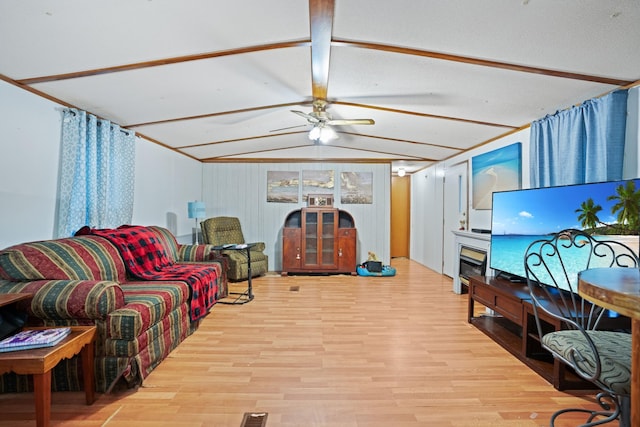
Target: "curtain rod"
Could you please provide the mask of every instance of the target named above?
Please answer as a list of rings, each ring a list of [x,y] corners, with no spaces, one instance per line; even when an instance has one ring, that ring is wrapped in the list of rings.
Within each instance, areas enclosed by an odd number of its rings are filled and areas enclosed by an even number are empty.
[[[132,132],[135,134],[133,131],[119,127],[121,128],[119,130],[128,136],[130,136]],[[100,126],[102,125],[102,120],[106,120],[105,119],[101,119],[96,116],[94,116],[97,120],[97,125]],[[76,116],[76,112],[72,109],[69,108],[65,110]],[[87,115],[86,119],[89,120],[89,116],[93,115],[91,113],[87,113]],[[113,129],[114,124],[110,124],[111,128]]]

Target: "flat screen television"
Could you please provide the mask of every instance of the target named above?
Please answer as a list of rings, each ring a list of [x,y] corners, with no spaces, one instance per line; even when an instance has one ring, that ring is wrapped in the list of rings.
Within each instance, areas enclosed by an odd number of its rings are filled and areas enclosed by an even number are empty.
[[[632,249],[637,255],[639,242],[638,230],[630,230],[629,225],[618,220],[620,211],[614,208],[620,201],[620,191],[628,191],[630,184],[634,186],[638,198],[640,198],[640,179],[626,180],[498,192],[493,192],[492,205],[490,260],[490,268],[494,270],[494,275],[501,276],[513,281],[521,282],[525,281],[524,260],[525,251],[531,242],[565,229],[572,228],[582,230],[596,236],[606,234],[606,238],[620,240]],[[585,208],[590,205],[589,199],[601,209],[596,212],[597,222],[585,222]]]

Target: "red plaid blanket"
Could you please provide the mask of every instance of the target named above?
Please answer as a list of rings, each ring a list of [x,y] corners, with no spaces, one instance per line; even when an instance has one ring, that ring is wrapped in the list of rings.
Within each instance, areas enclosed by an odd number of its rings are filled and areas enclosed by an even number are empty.
[[[177,280],[186,282],[190,288],[190,317],[193,322],[205,316],[216,302],[217,282],[218,276],[216,270],[212,267],[189,264],[175,264],[170,261],[165,249],[153,231],[143,226],[134,226],[124,225],[116,229],[93,229],[84,233],[97,235],[106,238],[116,246],[124,260],[127,268],[132,276],[145,280]]]

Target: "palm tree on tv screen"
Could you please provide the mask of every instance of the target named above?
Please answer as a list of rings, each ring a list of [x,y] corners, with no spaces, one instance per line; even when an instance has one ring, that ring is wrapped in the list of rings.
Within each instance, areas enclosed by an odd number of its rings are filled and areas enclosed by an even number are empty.
[[[585,231],[590,230],[591,233],[597,231],[604,234],[639,234],[640,222],[640,190],[636,190],[634,181],[630,180],[624,185],[622,184],[616,187],[616,194],[608,196],[606,200],[617,202],[611,208],[611,213],[616,215],[616,224],[609,224],[601,221],[598,215],[603,208],[591,198],[581,203],[580,208],[575,210],[578,214],[578,220]]]
[[[630,180],[624,185],[619,185],[616,189],[616,195],[612,195],[607,198],[607,200],[613,200],[617,202],[611,208],[612,214],[617,213],[617,220],[618,224],[625,225],[628,231],[637,233],[639,224],[640,191],[636,191],[635,185],[634,181]]]
[[[580,222],[583,229],[588,229],[586,228],[594,229],[600,224],[602,224],[598,217],[598,213],[602,210],[601,206],[596,204],[592,198],[588,198],[587,200],[581,203],[580,208],[575,210],[576,213],[579,213],[578,219]]]

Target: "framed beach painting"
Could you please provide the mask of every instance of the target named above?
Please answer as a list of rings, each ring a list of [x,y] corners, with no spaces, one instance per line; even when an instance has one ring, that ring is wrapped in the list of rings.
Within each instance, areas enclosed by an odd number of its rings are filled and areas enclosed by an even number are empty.
[[[521,174],[521,143],[519,142],[479,155],[472,158],[472,208],[479,210],[484,210],[491,209],[492,205],[492,196],[494,192],[501,191],[520,189],[522,181]]]
[[[298,203],[299,187],[299,172],[295,171],[267,171],[267,202],[284,203]]]
[[[334,194],[334,188],[335,184],[334,179],[334,170],[302,170],[302,183],[303,201],[308,199],[309,194]]]

